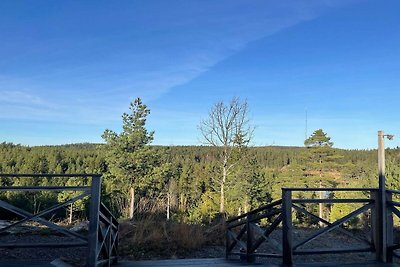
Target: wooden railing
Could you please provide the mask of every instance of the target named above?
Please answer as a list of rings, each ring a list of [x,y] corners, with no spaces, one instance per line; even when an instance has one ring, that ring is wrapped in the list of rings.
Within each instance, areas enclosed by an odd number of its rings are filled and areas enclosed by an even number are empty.
[[[32,178],[36,179],[45,178],[81,178],[79,179],[91,178],[91,184],[87,186],[8,186],[1,184],[0,191],[71,191],[82,192],[81,194],[70,199],[34,214],[24,210],[4,201],[0,201],[0,207],[14,214],[24,218],[14,223],[0,229],[0,233],[29,221],[34,221],[48,227],[48,228],[72,238],[74,241],[51,243],[28,243],[24,242],[18,243],[0,243],[0,248],[36,248],[43,247],[47,248],[62,247],[88,247],[87,265],[91,267],[94,266],[109,266],[117,262],[118,252],[118,221],[101,201],[101,175],[95,174],[0,174],[0,178],[13,179],[18,178]],[[89,218],[89,228],[87,236],[83,235],[62,227],[44,218],[45,215],[54,214],[54,212],[86,197],[90,197]]]
[[[242,259],[244,258],[253,263],[256,257],[281,257],[282,255],[278,253],[261,254],[257,252],[258,247],[263,243],[282,221],[282,200],[278,200],[270,204],[266,205],[247,213],[230,219],[226,223],[226,255],[227,259],[231,255],[239,255]],[[269,226],[265,229],[261,228],[258,223],[264,219],[270,222]],[[261,237],[255,238],[255,231]]]
[[[233,255],[238,255],[249,262],[254,262],[257,257],[282,257],[283,264],[293,265],[293,255],[299,255],[337,253],[375,252],[378,240],[381,238],[376,230],[378,223],[376,210],[379,209],[378,193],[378,189],[372,188],[282,188],[282,199],[237,217],[230,219],[226,222],[226,257]],[[319,237],[336,229],[346,235],[359,241],[365,244],[363,247],[352,247],[344,249],[340,248],[336,249],[305,249],[302,247]],[[317,204],[319,203],[329,204],[334,203],[359,203],[361,206],[338,220],[332,223],[310,212],[301,205],[308,204]],[[317,230],[309,236],[295,243],[293,241],[293,223],[292,216],[294,210],[320,222],[326,226]],[[327,191],[331,192],[344,191],[355,191],[370,195],[369,197],[361,198],[345,198],[340,199],[332,198],[317,199],[311,198],[293,198],[293,191],[299,191],[303,192],[312,191]],[[344,228],[343,224],[361,214],[366,212],[370,212],[370,224],[372,229],[370,238],[360,238]],[[261,244],[267,242],[276,242],[275,247],[278,252],[270,253],[262,253],[257,251]],[[270,237],[271,233],[277,229],[281,230],[281,243]],[[391,248],[395,249],[400,249],[400,244]],[[400,212],[398,209],[396,215],[400,216]],[[392,203],[398,205],[400,208],[400,203]]]
[[[282,197],[284,204],[283,214],[285,214],[283,222],[282,232],[283,252],[283,264],[293,264],[293,255],[321,254],[338,253],[370,252],[375,251],[374,237],[372,235],[370,240],[366,239],[361,239],[349,231],[342,227],[344,223],[354,218],[363,213],[370,211],[372,214],[371,218],[375,217],[374,213],[377,194],[376,195],[377,189],[369,188],[368,189],[362,188],[284,188],[282,191]],[[365,246],[361,247],[356,247],[332,249],[321,249],[317,248],[313,249],[302,249],[303,246],[323,235],[330,232],[335,229],[337,229],[342,233],[347,235],[352,238],[365,243]],[[334,222],[330,222],[308,211],[299,205],[297,204],[309,204],[312,203],[322,203],[326,204],[341,203],[360,203],[362,206],[358,208]],[[314,233],[308,237],[296,243],[293,242],[293,232],[292,211],[293,209],[317,220],[321,222],[326,226],[319,229]],[[296,199],[292,198],[292,192],[299,191],[305,192],[308,191],[326,191],[331,192],[344,191],[348,192],[352,191],[361,192],[369,192],[371,197],[367,198],[315,199]],[[374,226],[374,220],[370,223]]]
[[[387,250],[387,262],[393,262],[393,257],[400,258],[400,253],[396,250],[400,250],[400,240],[395,240],[393,237],[395,236],[394,219],[393,214],[399,218],[400,218],[400,202],[392,200],[395,199],[400,198],[400,190],[394,190],[386,189],[387,209],[387,215],[386,213],[387,219],[386,225],[387,231],[386,239],[388,249]]]

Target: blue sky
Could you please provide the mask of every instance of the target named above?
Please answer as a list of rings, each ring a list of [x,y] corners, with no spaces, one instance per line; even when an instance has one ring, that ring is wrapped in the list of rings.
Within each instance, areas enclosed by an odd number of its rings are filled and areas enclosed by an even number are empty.
[[[0,140],[29,145],[60,144],[79,142],[102,142],[101,135],[106,128],[120,131],[122,113],[128,110],[129,102],[140,96],[152,111],[148,123],[148,130],[155,130],[155,144],[170,145],[200,145],[197,126],[214,103],[221,100],[228,102],[234,95],[248,100],[251,111],[251,119],[256,128],[252,145],[302,145],[305,137],[305,113],[308,112],[308,133],[323,127],[338,148],[376,148],[376,134],[379,129],[399,136],[400,62],[400,2],[396,0],[378,1],[346,0],[314,0],[272,1],[266,0],[128,1],[36,1],[0,1]],[[399,139],[386,143],[396,147],[400,143]]]

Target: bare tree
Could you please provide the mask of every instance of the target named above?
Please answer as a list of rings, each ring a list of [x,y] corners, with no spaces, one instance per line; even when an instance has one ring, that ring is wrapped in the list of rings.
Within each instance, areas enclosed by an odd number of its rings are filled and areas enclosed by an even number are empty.
[[[248,145],[253,135],[254,127],[250,125],[248,104],[246,100],[242,102],[239,98],[234,97],[227,106],[221,101],[213,105],[206,119],[200,122],[199,129],[202,135],[204,144],[216,147],[220,147],[220,164],[222,172],[221,176],[218,180],[220,187],[220,213],[225,213],[225,187],[227,180],[231,173],[234,166],[239,162],[242,157],[242,149]],[[235,150],[235,157],[232,157]]]

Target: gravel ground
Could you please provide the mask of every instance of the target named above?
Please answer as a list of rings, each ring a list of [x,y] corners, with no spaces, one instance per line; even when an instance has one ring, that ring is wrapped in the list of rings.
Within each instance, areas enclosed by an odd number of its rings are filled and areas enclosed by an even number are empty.
[[[59,258],[66,262],[71,263],[77,266],[81,266],[85,261],[87,253],[87,247],[76,247],[74,248],[16,248],[12,249],[6,248],[0,248],[0,259],[3,260],[22,259],[41,260],[47,260],[51,261]],[[25,233],[26,234],[5,234],[0,236],[0,243],[27,243],[31,244],[40,243],[54,243],[72,241],[77,241],[64,236],[52,235],[29,234]]]
[[[367,243],[351,237],[336,230],[323,235],[300,247],[299,250],[314,249],[326,250],[358,248],[363,248],[368,247]],[[323,263],[334,262],[339,264],[350,263],[354,263],[374,261],[375,259],[375,253],[365,252],[363,253],[350,253],[310,255],[294,255],[294,263]],[[270,242],[264,242],[257,250],[258,253],[274,253],[281,254],[281,248],[282,232],[280,229],[276,229],[270,236]],[[293,244],[296,244],[313,235],[313,234],[320,229],[293,229]],[[364,231],[356,230],[358,231],[351,231],[352,234],[360,239],[366,239],[368,240],[371,234],[368,230]],[[258,258],[256,262],[276,264],[282,263],[282,259],[278,258]],[[238,259],[239,257],[232,256],[231,259]]]
[[[0,259],[28,259],[53,260],[59,258],[66,262],[79,266],[84,265],[87,248],[38,248],[0,249]],[[333,231],[322,236],[303,246],[302,249],[307,249],[316,248],[323,249],[338,248],[343,249],[353,247],[365,247],[365,243],[352,238],[337,231]],[[373,253],[350,253],[348,254],[332,254],[318,255],[296,256],[294,258],[295,263],[311,263],[328,262],[345,263],[362,262],[374,260],[375,256]],[[72,239],[67,237],[48,233],[44,234],[25,233],[19,234],[4,234],[0,235],[0,243],[12,243],[21,242],[32,243],[59,242],[72,241]],[[185,258],[220,258],[225,256],[225,246],[207,246],[187,254]],[[280,247],[282,232],[278,229],[271,234],[271,241],[263,243],[257,251],[261,253],[264,252],[272,252],[281,253],[279,247]],[[294,244],[313,234],[318,229],[295,229],[293,233]],[[258,258],[256,262],[263,263],[280,264],[282,259]],[[353,231],[353,234],[361,238],[369,236],[369,232]]]

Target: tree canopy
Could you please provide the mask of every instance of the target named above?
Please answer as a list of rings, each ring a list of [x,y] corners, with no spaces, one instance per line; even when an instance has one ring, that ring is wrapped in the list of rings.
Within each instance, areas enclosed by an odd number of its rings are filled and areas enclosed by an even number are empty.
[[[315,130],[311,136],[304,141],[304,145],[307,147],[331,147],[333,146],[333,142],[330,141],[331,138],[327,136],[327,134],[321,129],[317,129],[319,130]]]
[[[242,101],[238,98],[234,97],[228,105],[222,101],[218,102],[211,107],[208,117],[200,123],[199,128],[205,144],[219,148],[219,166],[221,171],[219,176],[217,179],[219,187],[220,201],[220,206],[219,213],[225,213],[225,187],[227,183],[227,179],[231,176],[234,170],[233,169],[242,158],[243,158],[244,152],[243,148],[247,147],[252,137],[253,131],[253,127],[250,123],[249,118],[249,109],[247,101]]]
[[[115,206],[125,210],[129,206],[128,217],[132,217],[134,212],[135,190],[142,187],[146,183],[146,179],[151,172],[153,168],[157,166],[157,158],[149,145],[153,139],[154,132],[148,132],[145,127],[147,117],[151,112],[139,97],[130,104],[130,113],[124,113],[122,116],[122,133],[117,133],[108,129],[104,131],[103,138],[106,142],[106,161],[108,165],[108,171],[106,177],[110,181],[108,191],[112,193],[112,197],[116,201]],[[120,210],[121,214],[124,211]]]

